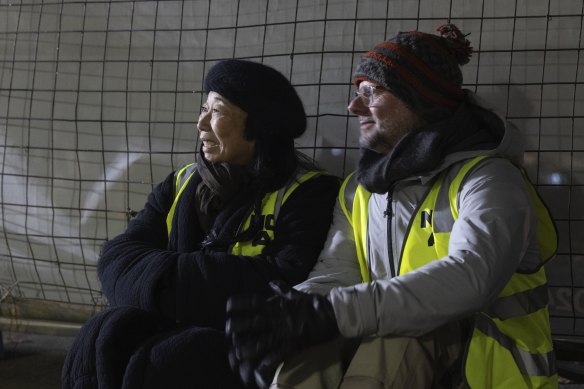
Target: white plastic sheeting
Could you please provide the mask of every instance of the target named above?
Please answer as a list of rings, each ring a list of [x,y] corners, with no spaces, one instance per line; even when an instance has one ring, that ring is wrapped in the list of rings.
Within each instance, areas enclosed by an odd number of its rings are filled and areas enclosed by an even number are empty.
[[[19,299],[93,306],[104,304],[94,269],[102,243],[124,230],[131,213],[141,209],[150,190],[175,168],[193,160],[197,146],[195,124],[202,98],[201,87],[206,70],[218,59],[237,57],[264,62],[287,74],[303,99],[309,119],[308,129],[296,145],[328,170],[343,176],[354,168],[358,156],[356,120],[347,115],[346,107],[351,95],[351,72],[360,54],[399,31],[418,29],[429,33],[449,19],[467,34],[476,51],[470,63],[463,67],[466,87],[479,93],[522,129],[527,138],[526,166],[552,211],[560,233],[560,254],[549,270],[554,331],[561,335],[584,335],[584,208],[583,204],[584,154],[584,101],[582,45],[583,9],[582,0],[427,0],[377,1],[340,0],[186,1],[20,1],[0,0],[0,298],[12,297]]]

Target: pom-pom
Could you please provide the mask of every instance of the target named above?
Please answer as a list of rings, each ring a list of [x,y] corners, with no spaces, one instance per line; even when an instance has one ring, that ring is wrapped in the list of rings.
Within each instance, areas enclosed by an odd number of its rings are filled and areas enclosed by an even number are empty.
[[[470,60],[473,50],[465,35],[453,24],[448,23],[439,26],[437,29],[441,37],[446,38],[447,42],[452,54],[460,65],[467,64]]]

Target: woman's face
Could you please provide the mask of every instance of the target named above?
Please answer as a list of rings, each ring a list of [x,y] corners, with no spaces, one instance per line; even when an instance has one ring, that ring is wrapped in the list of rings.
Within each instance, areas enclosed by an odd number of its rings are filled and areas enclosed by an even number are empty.
[[[237,106],[233,104],[216,92],[209,92],[207,100],[201,108],[201,112],[198,121],[197,128],[199,131],[199,137],[202,143],[202,151],[206,159],[213,163],[227,163],[235,165],[244,165],[250,162],[253,158],[255,147],[255,140],[247,140],[244,136],[247,113]]]

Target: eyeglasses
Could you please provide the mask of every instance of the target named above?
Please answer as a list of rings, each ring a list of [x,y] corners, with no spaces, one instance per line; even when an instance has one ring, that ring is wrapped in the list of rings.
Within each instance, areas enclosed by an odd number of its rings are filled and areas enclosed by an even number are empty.
[[[368,107],[372,107],[375,101],[376,97],[381,92],[387,89],[377,85],[365,85],[367,86],[362,86],[354,92],[354,96],[353,100],[359,97],[362,99],[363,104]]]

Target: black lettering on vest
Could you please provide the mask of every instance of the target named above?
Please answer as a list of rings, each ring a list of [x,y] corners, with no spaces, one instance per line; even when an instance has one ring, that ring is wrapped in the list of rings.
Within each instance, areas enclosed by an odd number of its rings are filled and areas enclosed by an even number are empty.
[[[429,238],[428,241],[428,247],[429,247],[433,246],[435,242],[434,238],[434,234],[432,233]]]
[[[421,215],[421,228],[426,228],[426,223],[431,226],[432,225],[431,221],[432,215],[433,210],[426,211],[424,210]]]
[[[267,231],[268,230],[274,231],[275,218],[273,214],[263,215],[257,215],[255,214],[251,217],[253,218],[253,222],[257,222],[262,228],[256,235],[252,241],[252,246],[264,245],[265,247],[271,239]]]
[[[250,225],[251,223],[252,227],[254,225],[258,225],[262,227],[263,228],[265,221],[266,216],[261,214],[259,215],[258,215],[254,213],[252,216]]]
[[[273,214],[269,214],[265,216],[264,227],[267,230],[274,230],[274,227],[275,219]]]
[[[266,230],[260,230],[255,237],[252,242],[252,246],[264,245],[265,247],[270,240],[270,238]]]

